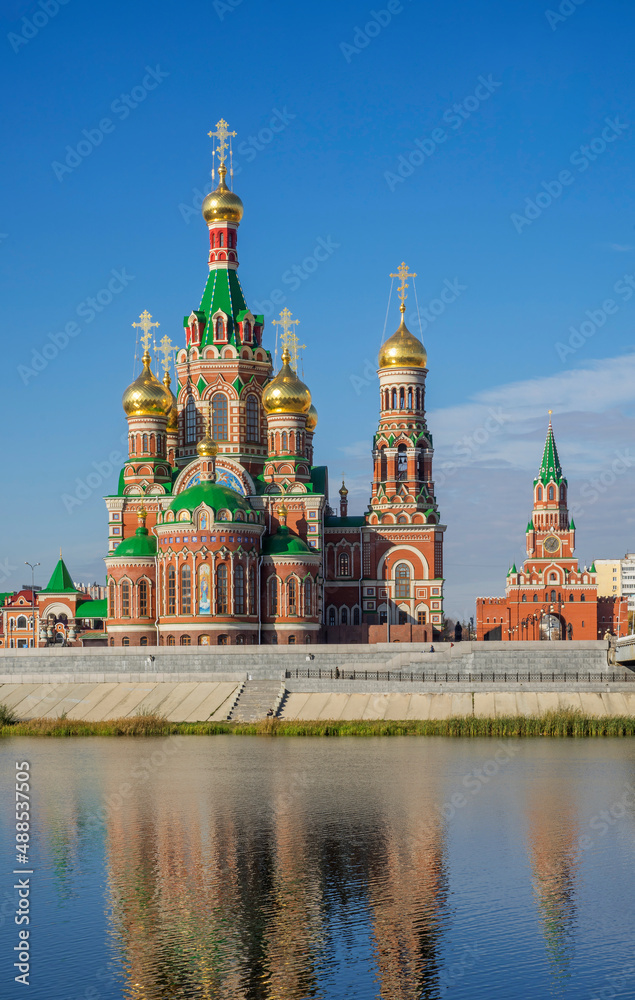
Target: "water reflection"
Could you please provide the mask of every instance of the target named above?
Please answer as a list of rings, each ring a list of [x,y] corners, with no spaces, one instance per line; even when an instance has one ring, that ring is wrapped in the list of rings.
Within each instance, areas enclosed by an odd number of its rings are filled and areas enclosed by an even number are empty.
[[[40,892],[48,923],[39,934],[59,975],[40,1000],[76,1000],[90,987],[101,1000],[303,1000],[307,998],[380,998],[384,1000],[438,1000],[449,995],[464,1000],[495,994],[503,1000],[531,995],[584,996],[606,984],[607,955],[618,970],[630,960],[635,907],[622,870],[635,855],[635,826],[630,812],[581,855],[577,844],[596,813],[619,799],[635,758],[635,750],[626,741],[580,744],[526,741],[506,766],[471,793],[464,779],[492,758],[491,744],[476,740],[272,740],[191,737],[180,744],[140,739],[48,744],[33,740],[29,750],[41,789],[36,806],[41,833]],[[601,910],[622,915],[617,925],[597,919]],[[77,941],[94,965],[76,962]],[[459,793],[465,802],[454,810],[443,807]],[[566,769],[575,754],[578,769]]]

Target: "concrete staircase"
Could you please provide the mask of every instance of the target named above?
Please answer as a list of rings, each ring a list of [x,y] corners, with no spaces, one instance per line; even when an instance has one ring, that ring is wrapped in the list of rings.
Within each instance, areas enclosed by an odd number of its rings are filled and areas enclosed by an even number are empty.
[[[244,683],[237,701],[229,713],[228,719],[233,722],[250,722],[259,721],[265,718],[270,709],[276,715],[285,693],[285,686],[278,680],[249,680]]]

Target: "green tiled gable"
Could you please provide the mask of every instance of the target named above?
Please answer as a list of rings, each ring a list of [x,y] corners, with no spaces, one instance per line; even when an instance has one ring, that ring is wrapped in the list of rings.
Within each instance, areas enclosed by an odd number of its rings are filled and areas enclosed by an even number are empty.
[[[242,289],[236,271],[229,269],[213,269],[209,275],[199,309],[205,314],[207,321],[201,348],[213,342],[214,333],[211,322],[211,317],[219,311],[223,312],[227,318],[228,328],[228,335],[227,342],[236,345],[236,326],[239,314],[245,314],[247,308]]]

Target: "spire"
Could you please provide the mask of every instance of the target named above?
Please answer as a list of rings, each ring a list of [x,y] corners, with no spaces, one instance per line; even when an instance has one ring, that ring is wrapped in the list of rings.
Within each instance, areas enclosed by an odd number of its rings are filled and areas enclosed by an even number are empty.
[[[348,490],[345,485],[344,475],[343,473],[342,485],[339,491],[340,501],[340,517],[347,517],[348,507]]]
[[[557,450],[552,424],[551,417],[551,409],[549,412],[549,423],[543,456],[538,476],[535,482],[541,481],[544,486],[550,481],[560,484],[564,479]]]
[[[78,593],[77,589],[74,585],[69,572],[62,558],[60,548],[60,557],[51,577],[46,587],[40,592],[53,594],[68,593]]]

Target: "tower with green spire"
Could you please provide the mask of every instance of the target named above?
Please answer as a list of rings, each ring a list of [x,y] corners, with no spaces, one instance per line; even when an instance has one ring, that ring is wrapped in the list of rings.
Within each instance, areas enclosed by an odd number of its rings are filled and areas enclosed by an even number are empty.
[[[575,546],[575,526],[568,513],[567,500],[568,482],[564,476],[558,453],[550,412],[549,421],[542,459],[538,474],[533,483],[533,511],[526,530],[526,545],[527,555],[534,558],[547,559],[555,557],[572,557]]]

